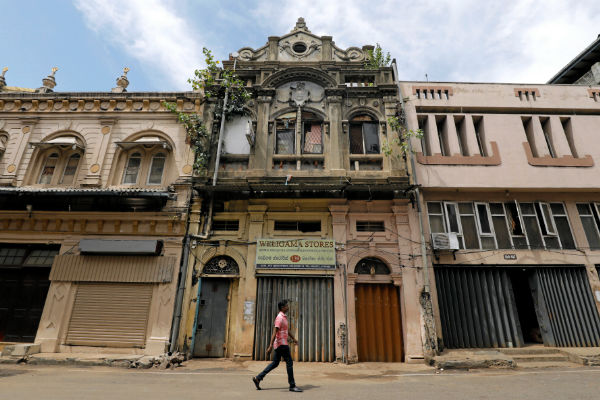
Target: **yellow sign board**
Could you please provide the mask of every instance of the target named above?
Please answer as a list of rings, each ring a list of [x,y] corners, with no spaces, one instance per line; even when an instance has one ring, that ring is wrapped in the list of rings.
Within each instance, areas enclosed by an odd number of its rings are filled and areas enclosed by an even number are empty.
[[[256,268],[291,269],[334,269],[336,264],[335,259],[335,240],[325,239],[257,239]]]

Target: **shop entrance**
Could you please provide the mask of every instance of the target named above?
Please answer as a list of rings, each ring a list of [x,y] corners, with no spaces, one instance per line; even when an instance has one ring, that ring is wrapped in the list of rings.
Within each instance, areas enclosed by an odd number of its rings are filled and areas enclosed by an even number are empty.
[[[59,246],[35,245],[28,246],[8,244],[0,244],[0,341],[13,342],[33,342],[35,338],[50,284],[49,275],[54,256],[58,253]]]
[[[193,356],[198,357],[224,357],[225,353],[227,317],[228,313],[228,303],[230,279],[220,279],[208,278],[202,280],[201,294],[198,300],[198,314],[195,337]]]
[[[517,268],[509,270],[509,275],[514,295],[516,307],[524,344],[542,344],[544,343],[534,300],[532,289],[532,285],[534,281],[534,269]]]
[[[378,362],[399,362],[403,361],[401,318],[398,287],[391,284],[355,284],[355,291],[358,359],[359,362],[371,361]]]

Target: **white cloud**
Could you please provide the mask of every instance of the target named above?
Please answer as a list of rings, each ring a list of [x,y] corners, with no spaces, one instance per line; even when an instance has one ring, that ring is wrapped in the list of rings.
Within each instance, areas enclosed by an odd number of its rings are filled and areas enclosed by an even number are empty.
[[[498,2],[485,2],[474,0],[426,0],[418,2],[396,1],[369,2],[358,0],[339,2],[324,0],[285,0],[274,8],[268,0],[260,0],[255,8],[254,17],[261,23],[273,23],[269,30],[277,36],[289,31],[298,16],[303,16],[313,33],[331,35],[340,47],[378,42],[398,60],[401,79],[424,80],[426,72],[430,80],[467,81],[545,82],[597,37],[597,17],[600,13],[600,2],[594,1],[529,0]]]
[[[113,44],[121,48],[138,61],[158,79],[156,86],[165,87],[165,80],[175,90],[189,90],[191,86],[185,82],[192,76],[194,69],[203,66],[202,47],[197,42],[198,34],[191,27],[190,23],[176,13],[177,3],[173,0],[75,0],[76,7],[84,15],[87,26],[104,37]]]

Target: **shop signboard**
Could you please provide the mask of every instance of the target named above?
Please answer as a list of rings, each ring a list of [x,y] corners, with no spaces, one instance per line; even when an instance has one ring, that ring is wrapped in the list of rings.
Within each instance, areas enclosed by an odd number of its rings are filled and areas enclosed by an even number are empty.
[[[287,269],[335,269],[336,264],[335,259],[335,240],[325,239],[257,239],[256,264],[256,268]]]

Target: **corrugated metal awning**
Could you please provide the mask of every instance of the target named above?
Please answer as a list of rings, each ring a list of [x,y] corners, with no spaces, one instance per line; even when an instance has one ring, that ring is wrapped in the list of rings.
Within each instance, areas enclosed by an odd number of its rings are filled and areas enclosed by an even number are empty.
[[[74,255],[59,255],[55,257],[49,280],[54,281],[103,282],[155,283],[167,283],[172,282],[176,258],[172,256],[149,257],[145,256],[96,256]]]

